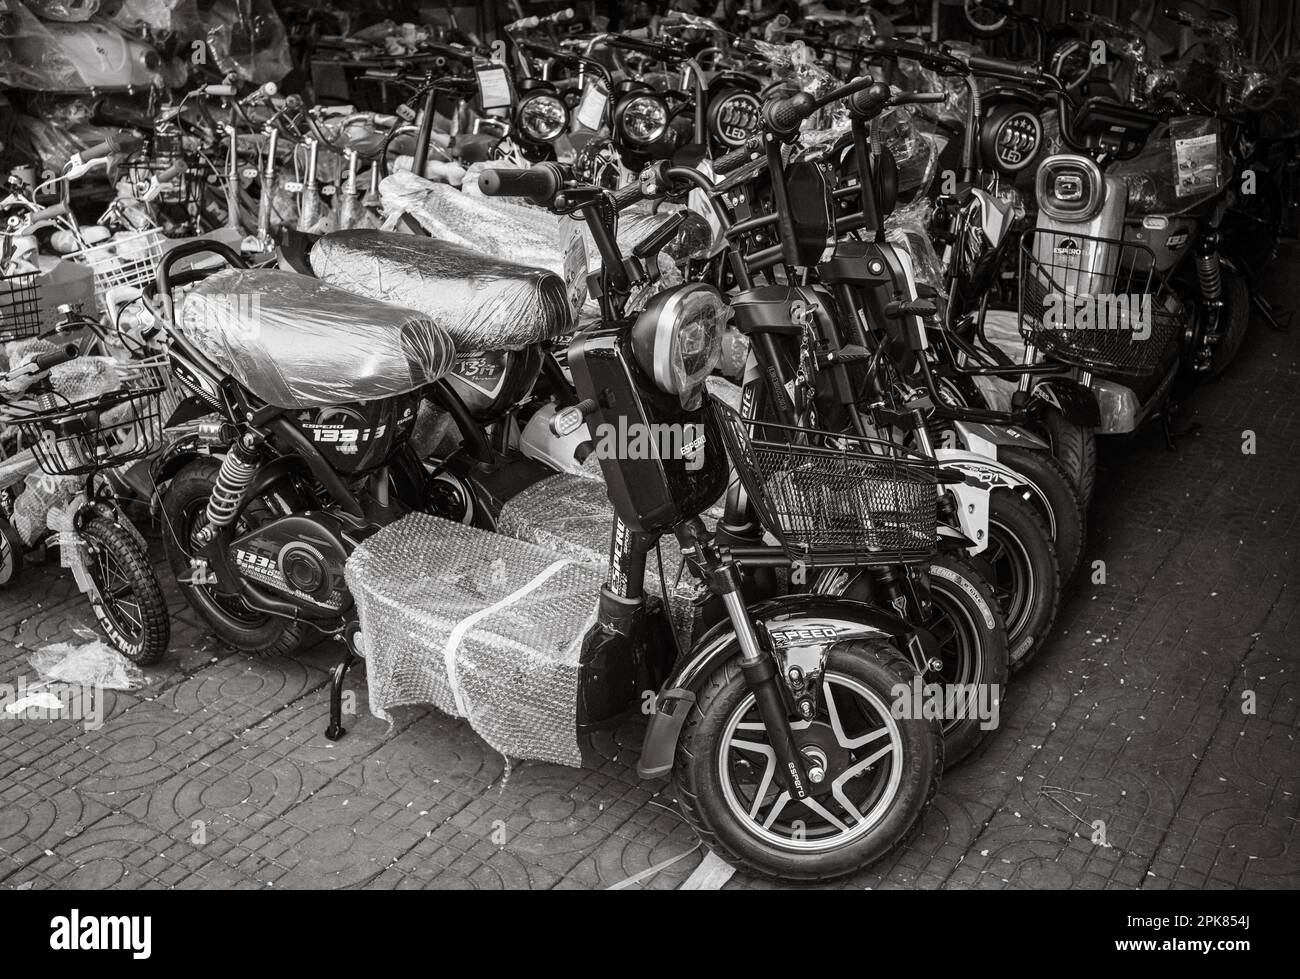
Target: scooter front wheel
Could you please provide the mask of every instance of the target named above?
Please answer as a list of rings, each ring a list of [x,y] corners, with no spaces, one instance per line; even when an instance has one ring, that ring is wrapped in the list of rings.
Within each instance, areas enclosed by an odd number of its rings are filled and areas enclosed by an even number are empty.
[[[4,518],[0,516],[0,589],[15,583],[21,578],[24,564],[24,545],[13,526]]]
[[[165,599],[146,552],[136,535],[125,526],[105,516],[94,516],[87,520],[80,531],[88,574],[92,584],[91,604],[99,624],[115,647],[132,662],[142,666],[156,663],[168,649],[170,638],[170,618]]]
[[[815,716],[791,724],[813,786],[808,799],[794,802],[776,770],[776,756],[737,658],[730,660],[706,680],[682,730],[674,766],[674,782],[681,811],[706,844],[733,865],[750,873],[785,880],[825,879],[855,872],[889,853],[908,836],[936,791],[943,766],[943,741],[939,723],[893,709],[901,696],[910,694],[914,672],[907,660],[888,643],[857,640],[835,644],[828,650],[820,677],[811,678],[817,691]]]

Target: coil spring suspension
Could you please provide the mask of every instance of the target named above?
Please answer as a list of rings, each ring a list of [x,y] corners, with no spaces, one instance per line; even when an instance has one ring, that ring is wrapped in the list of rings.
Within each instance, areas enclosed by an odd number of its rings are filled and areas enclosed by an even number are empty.
[[[252,442],[246,437],[234,444],[224,458],[217,474],[215,484],[206,509],[207,522],[202,535],[209,540],[214,532],[231,524],[237,513],[245,491],[251,482],[258,466]]]
[[[1220,298],[1222,290],[1222,276],[1220,259],[1217,248],[1200,250],[1196,257],[1196,267],[1202,298],[1207,303],[1217,302]]]

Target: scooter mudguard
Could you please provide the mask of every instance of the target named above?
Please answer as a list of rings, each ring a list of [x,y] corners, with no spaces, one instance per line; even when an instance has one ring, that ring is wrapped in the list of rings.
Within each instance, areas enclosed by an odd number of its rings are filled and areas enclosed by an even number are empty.
[[[904,620],[867,604],[833,596],[796,593],[750,606],[749,612],[755,623],[766,631],[775,651],[786,656],[806,651],[818,655],[832,643],[861,638],[875,638],[894,642],[900,650],[907,650],[917,635]],[[730,620],[723,620],[703,635],[689,654],[681,659],[660,689],[642,747],[637,773],[643,778],[664,776],[671,770],[680,733],[698,693],[709,676],[740,651]]]
[[[1012,446],[1046,451],[1050,451],[1050,443],[1021,427],[1008,425],[999,425],[962,421],[954,421],[953,426],[962,437],[962,441],[970,448],[972,439],[978,439],[995,446]]]
[[[1064,378],[1050,378],[1040,382],[1032,388],[1031,399],[1036,399],[1060,411],[1065,418],[1073,423],[1086,428],[1096,428],[1100,423],[1100,413],[1096,397],[1090,388],[1070,379]]]
[[[966,476],[966,483],[948,485],[957,499],[958,518],[961,531],[974,544],[969,550],[970,555],[980,553],[988,546],[989,496],[993,490],[1001,488],[1014,488],[1025,484],[1025,478],[1008,466],[982,454],[960,450],[939,448],[935,450],[936,457],[942,466],[960,471]]]

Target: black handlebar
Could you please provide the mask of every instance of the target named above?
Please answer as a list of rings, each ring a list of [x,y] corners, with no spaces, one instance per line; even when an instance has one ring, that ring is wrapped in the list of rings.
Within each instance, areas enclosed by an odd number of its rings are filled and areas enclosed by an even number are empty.
[[[780,138],[787,139],[797,133],[802,122],[813,114],[818,106],[818,100],[812,95],[806,92],[800,92],[787,98],[770,100],[763,105],[761,116],[764,128]]]
[[[1039,68],[1032,62],[1020,62],[1007,60],[980,55],[972,54],[964,59],[970,70],[977,73],[1003,76],[1026,79],[1034,79],[1039,77],[1041,73]]]
[[[527,198],[538,204],[548,204],[562,187],[561,173],[554,165],[540,164],[530,169],[487,169],[481,172],[478,179],[478,185],[481,192],[487,197],[508,196]]]
[[[77,346],[70,343],[57,350],[46,353],[40,354],[33,358],[32,362],[40,372],[47,371],[51,368],[75,359],[79,354]]]

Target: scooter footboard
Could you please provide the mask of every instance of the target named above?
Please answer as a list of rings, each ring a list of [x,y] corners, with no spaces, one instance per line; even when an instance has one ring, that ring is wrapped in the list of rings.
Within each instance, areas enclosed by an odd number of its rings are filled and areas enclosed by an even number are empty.
[[[485,741],[507,756],[578,766],[581,760],[575,723],[582,643],[594,610],[603,575],[601,566],[507,537],[423,514],[412,514],[378,532],[360,546],[346,564],[346,578],[358,609],[362,638],[358,646],[366,660],[371,712],[388,721],[395,707],[429,703],[468,722]]]

